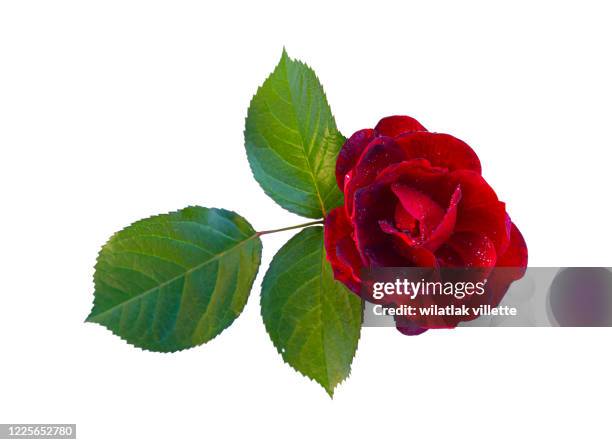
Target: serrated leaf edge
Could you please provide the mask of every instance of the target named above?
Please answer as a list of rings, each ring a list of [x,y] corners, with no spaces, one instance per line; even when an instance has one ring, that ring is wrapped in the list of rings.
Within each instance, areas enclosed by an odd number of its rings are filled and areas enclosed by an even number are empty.
[[[303,65],[305,67],[312,72],[314,77],[321,87],[321,92],[323,97],[330,108],[330,116],[336,130],[341,137],[346,140],[346,138],[340,131],[337,126],[336,120],[326,95],[325,89],[316,72],[310,65],[298,59],[292,59],[288,54],[285,47],[283,47],[281,58],[270,74],[267,76],[257,88],[256,93],[252,96],[247,109],[247,114],[244,119],[245,124],[243,134],[245,145],[245,150],[249,165],[249,169],[253,178],[260,186],[264,193],[278,205],[288,211],[307,218],[315,219],[321,217],[325,217],[330,209],[326,209],[319,189],[319,186],[310,167],[310,161],[307,155],[305,157],[309,166],[309,173],[315,188],[320,205],[319,211],[321,211],[321,215],[311,216],[286,207],[278,203],[276,198],[273,194],[263,187],[255,176],[248,153],[246,149],[247,134],[246,129],[246,124],[248,120],[248,115],[254,99],[260,92],[264,86],[265,82],[272,76],[281,63],[285,60]],[[305,145],[300,132],[303,147]],[[286,74],[288,78],[288,73],[284,73]]]
[[[260,270],[263,246],[260,239],[259,248],[260,252],[256,266],[256,272],[249,284],[250,292],[244,305],[231,323],[205,342],[172,351],[164,351],[148,349],[142,347],[121,336],[105,325],[98,322],[92,319],[91,313],[95,305],[95,298],[89,311],[89,315],[85,318],[84,322],[99,325],[111,333],[125,343],[136,349],[149,353],[164,354],[171,354],[188,350],[201,346],[213,340],[232,326],[242,313],[248,302],[248,298],[252,292],[252,288]],[[95,278],[96,266],[101,256],[104,247],[116,236],[121,232],[129,228],[138,223],[160,216],[168,215],[192,208],[202,208],[202,206],[194,205],[184,207],[165,213],[156,214],[133,222],[114,232],[101,247],[98,252],[93,269],[92,279],[94,291],[94,296],[96,287]],[[254,233],[249,237],[230,249],[224,252],[224,254],[232,250],[236,247],[246,242],[260,237],[260,233],[254,229],[248,220],[235,212],[226,209],[215,207],[205,207],[210,210],[227,211],[239,216],[243,219]],[[192,269],[184,273],[189,273],[193,271],[193,267]],[[179,277],[167,281],[170,282]],[[194,268],[197,269],[199,265]]]
[[[322,387],[331,399],[333,399],[336,389],[346,382],[351,375],[352,371],[352,366],[359,349],[359,342],[361,338],[361,328],[359,331],[357,339],[357,346],[349,364],[349,371],[343,379],[337,382],[333,387],[329,388],[310,376],[297,369],[286,360],[283,354],[283,348],[279,348],[272,339],[272,335],[265,322],[263,324],[267,334],[277,352],[281,357],[284,363],[288,365],[297,374],[305,377]],[[322,254],[322,261],[327,261],[325,254],[325,248],[323,245]],[[265,275],[260,286],[261,294],[263,294],[263,290],[265,279]],[[263,320],[263,308],[260,303],[260,314]],[[358,298],[348,288],[347,290],[351,296]],[[280,249],[275,254],[270,263],[271,264],[274,259],[278,254]],[[364,305],[361,301],[362,318]],[[327,359],[326,362],[326,374],[328,375],[327,369],[328,371]],[[323,227],[321,226],[310,226],[313,227]],[[321,336],[325,335],[322,331]],[[301,231],[311,228],[309,227]],[[266,273],[267,274],[269,267]]]

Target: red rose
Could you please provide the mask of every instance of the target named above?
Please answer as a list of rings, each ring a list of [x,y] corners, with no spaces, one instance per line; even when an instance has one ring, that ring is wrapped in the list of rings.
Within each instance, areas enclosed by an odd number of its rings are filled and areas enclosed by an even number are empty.
[[[429,132],[416,120],[407,116],[391,116],[381,120],[374,129],[359,130],[346,141],[339,154],[336,165],[336,178],[345,199],[344,206],[332,210],[325,219],[325,247],[336,278],[358,295],[361,289],[363,269],[377,267],[480,268],[491,271],[493,267],[515,267],[518,273],[504,275],[502,282],[490,280],[487,303],[497,306],[511,281],[521,277],[527,264],[527,248],[523,237],[506,212],[504,204],[481,175],[480,161],[474,151],[465,143],[451,135]],[[419,333],[426,329],[404,320],[397,328],[405,334]]]

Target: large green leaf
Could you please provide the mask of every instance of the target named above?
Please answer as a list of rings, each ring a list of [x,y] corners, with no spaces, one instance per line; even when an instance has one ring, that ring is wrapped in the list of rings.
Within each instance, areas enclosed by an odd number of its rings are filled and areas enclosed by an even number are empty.
[[[324,216],[331,209],[341,205],[342,197],[335,180],[335,165],[338,153],[344,141],[344,137],[338,131],[323,89],[313,70],[303,63],[291,59],[284,50],[279,64],[258,90],[250,104],[246,121],[245,138],[246,151],[253,174],[266,193],[285,209],[306,217],[317,218]]]
[[[264,324],[275,346],[286,362],[300,372],[322,385],[331,397],[337,384],[348,376],[359,338],[362,318],[362,307],[361,300],[340,283],[334,280],[331,268],[325,257],[323,242],[323,232],[321,227],[311,227],[305,229],[286,243],[274,257],[263,281],[261,305]]]
[[[243,309],[259,267],[262,247],[259,237],[247,221],[235,213],[226,210],[189,207],[176,212],[154,216],[137,222],[115,234],[102,249],[99,255],[94,276],[95,288],[94,307],[87,320],[105,326],[131,344],[148,350],[168,352],[181,350],[207,342],[231,324]]]

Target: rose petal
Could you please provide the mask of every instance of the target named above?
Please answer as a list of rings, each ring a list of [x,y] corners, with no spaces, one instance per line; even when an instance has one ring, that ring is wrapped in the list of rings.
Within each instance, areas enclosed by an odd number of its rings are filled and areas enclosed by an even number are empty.
[[[479,175],[473,172],[464,170],[451,172],[449,176],[461,186],[462,198],[459,206],[455,230],[461,232],[485,233],[493,243],[498,252],[504,252],[507,248],[510,237],[510,227],[504,203],[500,202],[496,194],[487,182]]]
[[[408,116],[396,115],[383,118],[378,123],[375,128],[377,134],[391,137],[395,137],[405,133],[419,131],[427,131],[418,121]]]
[[[409,261],[395,249],[395,248],[391,239],[390,242],[383,245],[365,248],[363,254],[367,261],[368,267],[372,268],[387,267],[406,267],[412,265]]]
[[[365,129],[356,132],[348,139],[345,142],[338,155],[336,163],[336,177],[339,188],[343,191],[344,187],[345,175],[352,169],[359,159],[363,151],[370,142],[375,136],[374,130],[370,129]]]
[[[466,170],[459,170],[448,173],[451,179],[461,186],[463,196],[462,201],[462,207],[467,208],[485,206],[499,202],[499,200],[495,192],[491,187],[484,179],[481,175],[475,172]]]
[[[497,259],[495,247],[492,241],[485,235],[480,233],[464,232],[455,232],[446,244],[456,255],[456,260],[458,260],[458,264],[453,264],[449,266],[455,266],[475,268],[489,268],[495,266]]]
[[[398,316],[395,316],[394,318],[396,322],[396,327],[399,332],[403,334],[408,336],[412,336],[421,334],[428,330],[421,327],[412,321],[411,321],[406,318]]]
[[[495,268],[492,272],[487,283],[487,287],[489,299],[488,303],[497,306],[501,301],[512,283],[523,276],[528,263],[528,250],[524,238],[516,226],[511,222],[510,241],[507,250],[502,254],[498,260]]]
[[[345,196],[345,203],[348,215],[352,215],[353,211],[353,206],[354,194],[356,190],[369,184],[375,179],[379,172],[390,165],[404,160],[404,153],[394,142],[391,138],[385,137],[377,137],[371,141],[369,145],[364,149],[360,158],[353,169],[351,171],[345,184],[344,192]]]
[[[499,267],[514,267],[523,268],[527,266],[528,260],[528,252],[526,243],[521,233],[514,223],[511,222],[510,241],[508,248],[501,256],[498,260],[497,265]]]
[[[381,171],[373,182],[377,183],[390,185],[396,183],[400,183],[420,192],[427,196],[441,207],[446,209],[449,204],[451,197],[455,191],[457,186],[457,181],[454,181],[450,178],[446,169],[439,167],[433,167],[429,161],[425,159],[413,159],[408,161],[403,161],[389,166]]]
[[[404,150],[408,159],[424,158],[430,161],[432,165],[446,168],[451,171],[455,170],[466,169],[481,174],[481,165],[478,157],[471,147],[461,140],[449,135],[440,133],[416,132],[400,136],[396,139],[396,143]]]
[[[498,252],[504,252],[508,247],[510,240],[510,222],[503,203],[500,202],[486,206],[461,209],[455,227],[456,231],[466,231],[486,234],[494,244]]]
[[[420,234],[421,240],[426,240],[429,236],[442,220],[444,213],[444,209],[427,195],[404,184],[400,183],[395,183],[391,185],[391,189],[398,198],[404,209],[412,216],[420,222]]]
[[[449,245],[445,243],[436,250],[436,257],[441,267],[451,268],[456,267],[461,267],[462,263],[462,259],[457,252],[452,249]]]
[[[339,239],[336,244],[336,256],[340,261],[348,270],[351,274],[352,278],[355,282],[360,282],[360,275],[362,266],[359,254],[356,248],[354,240],[350,236]]]
[[[424,247],[432,251],[436,251],[441,245],[449,239],[455,229],[458,207],[462,195],[460,186],[457,186],[451,198],[448,208],[441,221],[429,237],[424,245]]]
[[[460,281],[476,283],[488,279],[497,260],[495,248],[492,242],[485,235],[476,233],[463,232],[453,234],[449,240],[435,253],[440,265],[443,281],[448,282]],[[481,294],[472,294],[467,301],[474,307],[487,302],[488,292]],[[468,316],[465,320],[477,317]],[[445,297],[438,297],[443,302]]]
[[[408,234],[399,230],[387,221],[379,221],[379,225],[381,229],[384,233],[389,234],[395,236],[401,240],[406,246],[412,247],[417,245],[418,241]]]
[[[352,227],[346,215],[343,207],[332,209],[325,218],[324,235],[324,241],[326,252],[326,256],[332,267],[335,279],[342,282],[355,293],[359,293],[361,282],[360,277],[361,261],[354,242],[352,238]]]
[[[394,237],[394,250],[401,258],[396,257],[392,258],[394,262],[393,266],[431,267],[435,267],[438,264],[436,258],[432,251],[417,244],[415,240],[407,234],[398,230],[386,221],[379,221],[379,226],[383,232]],[[374,258],[376,263],[384,263],[390,259],[380,260],[380,255]]]
[[[373,184],[357,190],[354,197],[355,211],[351,216],[351,220],[354,230],[354,239],[363,264],[368,268],[372,261],[378,265],[383,265],[387,263],[401,264],[396,254],[392,259],[393,249],[392,239],[380,229],[379,221],[388,221],[392,220],[397,199],[387,186],[383,184]]]
[[[395,212],[394,217],[395,225],[398,229],[408,231],[412,233],[418,228],[418,220],[405,210],[401,203],[398,203],[395,208]]]

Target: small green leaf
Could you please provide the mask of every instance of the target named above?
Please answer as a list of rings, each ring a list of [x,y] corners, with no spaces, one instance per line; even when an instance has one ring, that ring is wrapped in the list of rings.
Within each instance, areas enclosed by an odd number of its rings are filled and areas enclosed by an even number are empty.
[[[226,210],[189,207],[182,210],[141,220],[113,235],[100,252],[94,276],[95,288],[94,306],[87,320],[103,325],[129,343],[141,348],[154,351],[171,352],[189,348],[209,341],[231,324],[243,310],[259,267],[262,247],[259,237],[247,221],[235,213]]]
[[[261,305],[264,323],[273,343],[286,362],[301,373],[319,383],[332,396],[335,387],[349,375],[351,363],[357,349],[362,319],[362,301],[339,282],[334,280],[331,268],[325,256],[323,241],[323,231],[321,227],[311,227],[305,229],[287,242],[274,257],[263,281]]]
[[[279,64],[258,90],[250,104],[246,121],[245,142],[248,159],[255,178],[267,194],[285,209],[303,216],[314,218],[322,217],[330,210],[342,204],[342,195],[336,184],[335,165],[338,153],[345,139],[338,131],[323,89],[313,70],[302,62],[291,59],[284,50]]]

